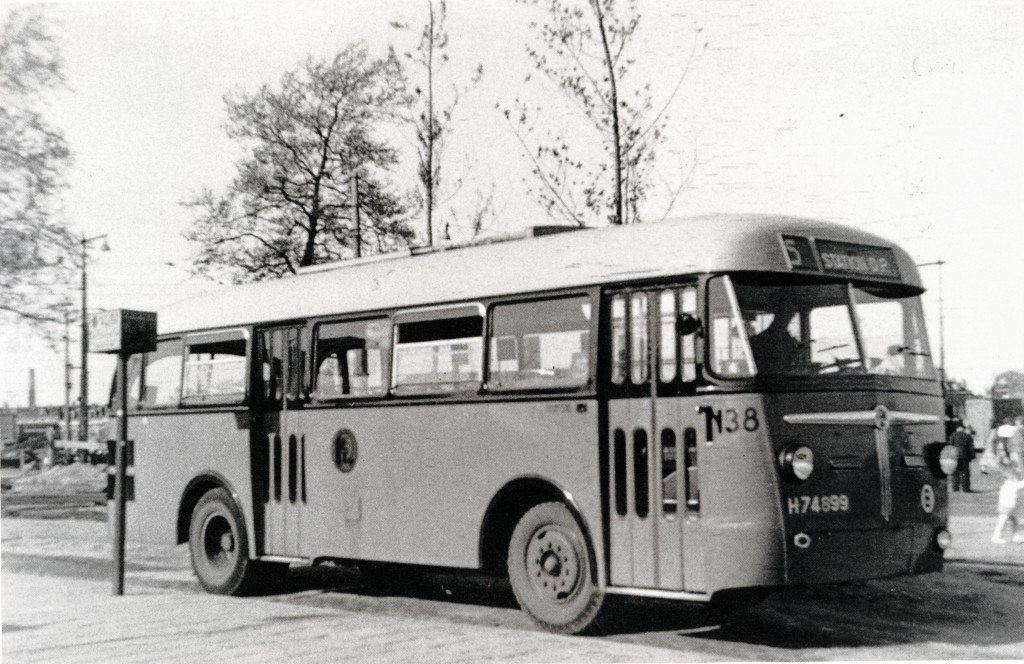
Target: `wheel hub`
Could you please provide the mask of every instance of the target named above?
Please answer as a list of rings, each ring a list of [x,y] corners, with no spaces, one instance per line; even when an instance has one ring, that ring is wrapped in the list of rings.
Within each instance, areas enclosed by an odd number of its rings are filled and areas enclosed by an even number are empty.
[[[234,533],[229,522],[222,515],[214,515],[204,524],[203,535],[203,548],[206,559],[210,565],[219,567],[232,564],[236,548],[236,542]]]
[[[557,603],[569,601],[579,584],[581,567],[578,549],[569,535],[551,526],[538,530],[530,540],[527,549],[527,573],[531,583],[537,593],[546,600]]]

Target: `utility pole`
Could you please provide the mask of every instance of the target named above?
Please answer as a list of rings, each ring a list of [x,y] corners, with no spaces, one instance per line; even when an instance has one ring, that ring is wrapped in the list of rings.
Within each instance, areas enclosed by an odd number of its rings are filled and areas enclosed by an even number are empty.
[[[107,238],[106,234],[96,236],[88,238],[83,234],[81,241],[82,278],[81,323],[81,350],[79,440],[85,443],[89,438],[89,399],[88,392],[89,386],[88,363],[89,343],[87,299],[87,272],[88,246],[90,242]],[[109,247],[105,241],[101,247],[102,251],[109,251]]]
[[[355,253],[356,258],[361,257],[361,234],[360,213],[359,190],[359,177],[357,174],[352,176],[352,192],[353,218],[356,238]]]
[[[65,423],[63,440],[71,440],[71,391],[72,387],[71,376],[72,367],[70,357],[70,314],[69,310],[65,309],[64,316],[64,323],[65,327],[64,338],[65,387],[64,398],[64,419]]]
[[[940,364],[939,368],[939,372],[943,397],[945,399],[946,387],[945,356],[944,333],[944,314],[942,266],[946,263],[941,258],[940,260],[921,264],[917,264],[917,267],[937,266],[938,270],[938,295],[939,317],[939,345],[940,355],[939,360]]]
[[[80,387],[79,410],[79,431],[78,440],[84,442],[88,441],[88,423],[89,419],[88,406],[88,354],[89,350],[87,304],[87,250],[88,242],[84,235],[81,240],[82,252],[82,273],[81,322],[81,330]]]

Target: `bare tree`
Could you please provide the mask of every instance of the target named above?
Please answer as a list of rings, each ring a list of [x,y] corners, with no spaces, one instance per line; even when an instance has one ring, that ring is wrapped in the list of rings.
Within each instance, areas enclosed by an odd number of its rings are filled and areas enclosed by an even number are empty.
[[[598,221],[620,224],[641,221],[640,206],[649,190],[656,146],[665,138],[668,119],[665,111],[681,85],[685,71],[666,102],[656,109],[650,83],[633,84],[636,61],[627,54],[642,19],[635,0],[516,0],[543,11],[544,19],[529,23],[537,45],[527,45],[527,53],[536,70],[562,93],[569,105],[589,121],[603,147],[606,159],[593,160],[579,145],[586,142],[575,128],[539,129],[541,106],[530,106],[519,98],[503,112],[530,163],[539,187],[534,191],[550,214],[583,226]]]
[[[50,324],[60,322],[74,261],[76,241],[61,214],[60,197],[66,186],[65,173],[73,158],[62,131],[48,122],[43,113],[48,94],[64,86],[63,61],[56,42],[45,20],[39,14],[11,11],[0,35],[0,317],[26,323],[47,334],[51,334]]]
[[[410,120],[415,128],[418,163],[417,173],[422,192],[428,244],[434,245],[434,214],[437,207],[442,179],[442,162],[448,138],[453,133],[453,115],[462,95],[477,84],[483,76],[483,66],[478,64],[467,84],[461,87],[452,83],[445,99],[437,91],[437,82],[450,61],[448,46],[450,39],[446,26],[447,16],[447,3],[442,0],[435,5],[434,0],[428,0],[428,19],[419,33],[419,40],[415,49],[404,53],[404,58],[415,66],[419,73],[419,80],[413,89],[415,109]],[[407,24],[392,21],[391,26],[397,30],[412,31]],[[455,182],[457,190],[461,185],[460,180]]]
[[[371,58],[364,44],[352,44],[328,60],[307,59],[300,68],[284,73],[276,90],[266,84],[253,94],[237,91],[225,96],[228,117],[227,134],[243,146],[246,154],[237,165],[237,175],[222,195],[206,189],[186,203],[197,217],[186,237],[200,245],[193,271],[212,277],[224,276],[237,283],[294,273],[298,267],[347,258],[366,250],[380,252],[409,241],[413,234],[404,220],[405,204],[386,179],[388,170],[397,163],[397,153],[379,133],[384,125],[398,122],[410,101],[397,59],[392,55],[378,59]],[[361,229],[357,229],[353,223],[352,179],[358,174]]]

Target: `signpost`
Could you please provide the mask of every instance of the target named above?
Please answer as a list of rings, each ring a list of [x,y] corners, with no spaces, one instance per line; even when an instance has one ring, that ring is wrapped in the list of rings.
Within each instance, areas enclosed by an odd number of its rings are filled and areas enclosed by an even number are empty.
[[[113,498],[113,546],[114,568],[113,591],[115,595],[124,595],[124,575],[126,507],[125,481],[126,477],[126,450],[128,442],[127,367],[129,357],[135,353],[153,352],[156,348],[156,324],[157,318],[156,313],[118,309],[99,312],[90,315],[88,323],[92,352],[118,354],[117,375],[118,392],[117,397],[118,434],[115,446],[115,476]]]

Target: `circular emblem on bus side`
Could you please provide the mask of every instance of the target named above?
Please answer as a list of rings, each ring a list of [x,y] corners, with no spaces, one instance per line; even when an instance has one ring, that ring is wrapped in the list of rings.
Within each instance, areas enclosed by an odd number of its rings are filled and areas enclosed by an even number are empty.
[[[925,513],[931,514],[935,507],[935,495],[933,487],[928,484],[922,486],[920,497],[920,503],[922,508]]]
[[[352,431],[346,429],[341,429],[334,435],[332,450],[334,463],[339,470],[344,473],[350,472],[354,467],[357,460],[358,450],[356,438]]]

